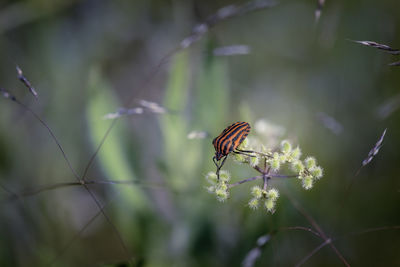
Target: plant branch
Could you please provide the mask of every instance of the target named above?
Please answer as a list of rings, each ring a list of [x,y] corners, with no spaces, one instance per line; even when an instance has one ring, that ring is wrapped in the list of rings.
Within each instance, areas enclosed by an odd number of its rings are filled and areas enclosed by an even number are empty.
[[[332,242],[332,239],[327,237],[325,233],[314,219],[303,209],[301,205],[288,194],[286,192],[286,195],[291,202],[294,207],[306,218],[321,236],[325,241],[324,245],[318,248],[318,250],[327,244],[329,244],[339,258],[346,266],[350,266],[350,265],[336,247]],[[313,255],[312,253],[311,256]]]
[[[257,166],[252,167],[260,173],[263,174],[267,173],[265,171],[258,166],[256,165]]]
[[[331,239],[328,239],[326,240],[314,249],[305,257],[299,262],[294,266],[298,267],[302,265],[315,254],[321,249],[327,245],[331,243]]]
[[[231,188],[244,183],[260,179],[261,179],[265,176],[259,175],[261,176],[257,176],[245,179],[235,183],[231,184],[228,185],[228,188]]]
[[[78,186],[98,184],[109,184],[113,185],[126,184],[134,184],[143,186],[156,187],[164,188],[165,187],[161,184],[153,184],[143,183],[137,180],[84,180],[86,181],[81,180],[80,182],[63,182],[45,186],[42,187],[37,189],[27,190],[19,194],[8,191],[9,193],[13,195],[8,198],[8,201],[12,201],[20,197],[27,197],[36,195],[42,192],[48,191],[61,188],[74,186]]]
[[[296,178],[299,176],[297,175],[269,175],[270,178]]]
[[[280,230],[301,230],[305,231],[310,232],[316,236],[322,238],[320,234],[312,229],[307,227],[299,226],[294,226],[290,227],[281,227]]]
[[[263,175],[263,190],[265,191],[267,189],[268,183],[268,177],[265,175]]]

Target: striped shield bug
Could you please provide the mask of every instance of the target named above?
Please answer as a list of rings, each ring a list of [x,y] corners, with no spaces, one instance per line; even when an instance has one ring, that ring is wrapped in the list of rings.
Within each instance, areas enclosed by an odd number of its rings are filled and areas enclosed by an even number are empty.
[[[251,128],[248,122],[236,122],[223,130],[220,135],[215,138],[212,143],[215,149],[215,156],[213,157],[213,161],[218,169],[216,173],[219,180],[219,172],[224,164],[227,157],[231,152],[239,154],[243,154],[249,156],[253,156],[246,153],[252,153],[252,151],[247,151],[238,149],[239,145],[242,143],[249,133]],[[222,158],[222,161],[220,165],[218,163]]]

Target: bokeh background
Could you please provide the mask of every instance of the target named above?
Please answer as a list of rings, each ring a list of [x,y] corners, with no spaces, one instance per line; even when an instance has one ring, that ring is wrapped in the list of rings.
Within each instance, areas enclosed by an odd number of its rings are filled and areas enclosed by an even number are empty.
[[[0,5],[0,87],[7,89],[42,118],[54,132],[75,171],[81,176],[109,127],[113,125],[85,178],[92,181],[129,181],[125,184],[92,184],[87,186],[105,210],[106,219],[87,190],[78,185],[62,186],[58,183],[73,183],[77,181],[48,131],[30,112],[8,99],[0,98],[0,266],[107,266],[131,264],[137,266],[240,266],[261,235],[269,238],[254,266],[294,266],[310,255],[304,266],[340,266],[344,264],[329,245],[314,254],[309,254],[325,241],[307,231],[284,229],[295,226],[314,228],[293,203],[298,203],[320,226],[350,265],[357,266],[400,266],[400,229],[378,229],[400,225],[399,135],[400,131],[400,68],[387,66],[400,58],[348,40],[371,40],[400,48],[400,4],[398,0],[326,1],[318,23],[315,17],[317,0],[281,0],[276,6],[218,21],[186,49],[180,48],[181,41],[191,35],[194,27],[222,8],[234,4],[240,7],[245,1],[127,0],[102,1],[80,0],[3,0]],[[274,215],[263,209],[252,211],[248,206],[250,183],[233,188],[229,199],[223,204],[206,191],[204,174],[214,170],[212,138],[228,125],[242,119],[253,125],[262,120],[280,133],[279,138],[288,138],[301,147],[304,155],[314,155],[325,171],[325,176],[309,191],[304,190],[297,179],[272,180],[271,184],[281,192]],[[141,100],[152,101],[166,108],[168,112],[155,113],[145,108],[143,114],[125,116],[114,122],[102,117],[121,108],[141,107]],[[257,174],[252,168],[229,159],[223,168],[231,172],[234,182]],[[386,127],[387,131],[380,153],[354,177],[357,170]],[[40,95],[37,101],[17,78],[15,68],[17,63]],[[242,54],[222,55],[215,49],[240,44]],[[209,134],[204,139],[187,139],[191,131],[204,131]]]

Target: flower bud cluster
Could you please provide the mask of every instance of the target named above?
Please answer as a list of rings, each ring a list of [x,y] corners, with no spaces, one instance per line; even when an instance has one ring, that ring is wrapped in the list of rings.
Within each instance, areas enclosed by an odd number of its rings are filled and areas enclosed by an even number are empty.
[[[273,178],[285,165],[289,165],[297,177],[301,182],[303,188],[307,190],[311,189],[317,180],[323,176],[323,171],[322,167],[318,166],[315,158],[310,156],[301,160],[302,152],[299,147],[293,147],[291,143],[287,140],[282,141],[279,148],[274,150],[267,148],[256,139],[250,139],[246,138],[238,147],[239,153],[233,154],[235,160],[240,163],[249,165],[260,172],[265,171]],[[251,188],[251,198],[248,203],[249,208],[256,210],[261,205],[269,212],[273,213],[275,210],[276,202],[279,196],[278,190],[274,188],[270,189],[263,189],[259,186],[255,186]],[[229,185],[230,175],[227,171],[221,170],[219,176],[219,181],[216,173],[210,172],[205,176],[209,184],[206,188],[208,192],[215,194],[217,199],[222,202],[228,199],[229,195],[229,188],[233,185]],[[254,146],[260,148],[259,150],[254,150]],[[241,184],[236,182],[235,186]],[[287,175],[289,178],[291,175]]]
[[[220,172],[220,179],[218,180],[217,174],[213,172],[209,172],[206,176],[206,180],[208,181],[209,185],[210,186],[206,187],[207,191],[216,195],[217,199],[222,202],[223,202],[228,199],[229,195],[229,185],[228,183],[230,179],[230,175],[228,171],[223,170],[221,171]]]
[[[267,210],[268,211],[272,213],[275,211],[276,200],[278,199],[279,195],[279,191],[273,188],[268,190],[265,190],[258,186],[255,186],[251,188],[251,194],[253,197],[248,203],[249,207],[254,210],[258,208],[261,202],[263,202],[264,206]]]
[[[323,171],[322,167],[318,166],[317,163],[316,159],[313,157],[307,157],[306,159],[302,161],[298,159],[294,161],[292,161],[291,166],[293,171],[297,174],[299,179],[301,180],[303,188],[307,190],[308,190],[312,188],[316,180],[319,180],[323,175]]]

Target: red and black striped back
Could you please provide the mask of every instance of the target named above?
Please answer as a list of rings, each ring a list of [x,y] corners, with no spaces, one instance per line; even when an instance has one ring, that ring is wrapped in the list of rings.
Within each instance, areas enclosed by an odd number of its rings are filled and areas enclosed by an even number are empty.
[[[224,129],[220,135],[215,138],[212,142],[216,151],[215,155],[218,162],[222,157],[227,155],[231,152],[235,150],[243,141],[247,136],[251,128],[248,122],[236,122]]]

